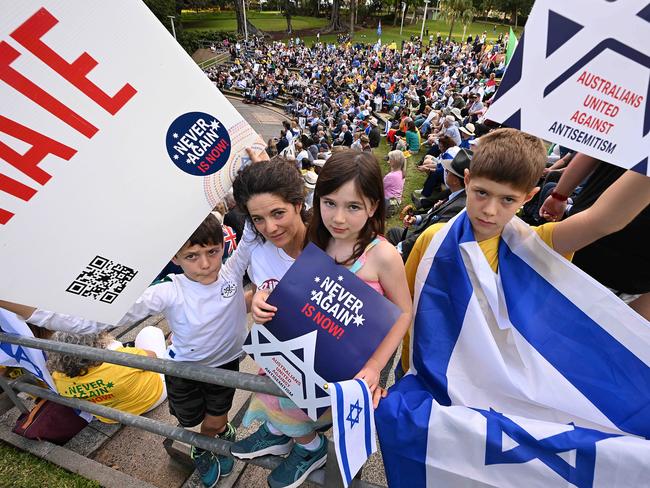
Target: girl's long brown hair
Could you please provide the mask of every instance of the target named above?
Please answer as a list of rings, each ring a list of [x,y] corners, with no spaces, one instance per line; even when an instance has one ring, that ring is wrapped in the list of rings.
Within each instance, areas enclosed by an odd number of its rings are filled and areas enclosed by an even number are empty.
[[[314,192],[313,203],[313,211],[306,235],[306,241],[315,243],[320,249],[325,250],[332,236],[323,223],[320,210],[320,201],[322,197],[333,193],[349,181],[353,181],[358,192],[362,196],[370,200],[372,204],[377,204],[377,208],[373,216],[369,218],[360,233],[352,255],[344,264],[353,263],[362,255],[367,245],[378,235],[383,235],[385,226],[385,208],[383,182],[379,165],[375,156],[368,152],[361,152],[348,149],[334,153],[327,161],[319,174]]]

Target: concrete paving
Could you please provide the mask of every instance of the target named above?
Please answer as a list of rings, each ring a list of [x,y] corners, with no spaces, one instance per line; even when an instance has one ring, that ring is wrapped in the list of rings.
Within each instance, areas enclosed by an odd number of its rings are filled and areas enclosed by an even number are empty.
[[[228,99],[244,118],[262,138],[265,142],[274,137],[279,137],[283,120],[289,120],[279,110],[263,105],[246,104],[239,98],[228,96]]]

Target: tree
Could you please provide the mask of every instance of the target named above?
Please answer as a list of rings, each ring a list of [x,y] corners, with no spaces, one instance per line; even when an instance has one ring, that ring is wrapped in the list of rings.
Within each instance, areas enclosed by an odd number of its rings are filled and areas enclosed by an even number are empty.
[[[333,0],[332,5],[330,21],[329,25],[322,31],[326,33],[333,32],[338,32],[343,30],[343,27],[340,16],[340,8],[341,0]]]
[[[292,4],[290,0],[285,0],[284,3],[284,7],[287,26],[287,33],[290,34],[292,33],[291,14],[291,6]]]
[[[511,17],[510,23],[517,27],[518,21],[518,17],[520,14],[526,17],[528,16],[532,7],[533,0],[499,0],[495,3],[497,3],[499,9],[506,13],[510,13]]]
[[[171,34],[172,33],[170,20],[169,16],[176,16],[177,12],[177,8],[175,0],[144,0],[146,5]],[[180,27],[180,21],[175,25]],[[176,19],[180,20],[179,15]]]
[[[263,32],[256,27],[246,18],[246,22],[244,22],[244,16],[245,0],[235,0],[234,5],[236,14],[237,24],[237,35],[244,36],[246,32],[244,25],[246,25],[247,29],[249,35],[253,34],[256,35],[261,34]]]
[[[474,13],[472,0],[444,0],[440,2],[440,8],[441,14],[450,24],[449,39],[451,39],[455,22],[459,20],[465,25],[471,23]]]

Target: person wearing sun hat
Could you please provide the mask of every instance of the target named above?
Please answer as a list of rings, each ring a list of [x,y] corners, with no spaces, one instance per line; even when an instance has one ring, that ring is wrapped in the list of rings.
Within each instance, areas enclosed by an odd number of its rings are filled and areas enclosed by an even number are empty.
[[[459,129],[462,141],[458,146],[464,149],[470,149],[470,145],[472,140],[474,140],[475,136],[475,127],[473,123],[468,123]]]
[[[460,108],[455,107],[450,110],[451,115],[452,115],[460,122],[462,122],[463,118]]]
[[[369,117],[369,123],[370,129],[367,134],[369,139],[370,145],[371,148],[375,148],[379,146],[381,138],[381,133],[378,127],[378,120],[374,117]]]
[[[308,211],[313,205],[313,197],[314,191],[318,176],[315,172],[311,171],[307,171],[303,176],[305,189],[305,207]]]

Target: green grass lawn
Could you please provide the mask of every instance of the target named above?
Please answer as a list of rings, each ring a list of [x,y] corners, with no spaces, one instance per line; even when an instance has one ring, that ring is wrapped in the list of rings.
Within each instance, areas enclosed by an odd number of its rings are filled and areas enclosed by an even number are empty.
[[[197,13],[184,11],[181,18],[183,28],[189,31],[203,31],[207,30],[222,31],[236,31],[236,16],[234,11],[212,12],[201,12]],[[286,19],[278,12],[265,12],[247,11],[248,19],[251,23],[260,29],[269,32],[282,31],[286,31]],[[326,27],[328,20],[324,18],[320,18],[300,16],[292,16],[292,26],[293,30],[297,30]]]
[[[234,11],[209,12],[196,12],[183,11],[181,21],[184,28],[189,31],[204,31],[209,30],[234,32],[236,28],[236,19]],[[248,11],[248,18],[254,25],[264,31],[271,32],[280,32],[286,30],[286,21],[280,12],[264,12]],[[395,42],[399,45],[402,39],[409,40],[411,35],[420,36],[422,23],[408,24],[410,17],[407,15],[401,36],[399,23],[396,27],[389,24],[382,26],[382,43],[389,43]],[[480,35],[483,31],[487,32],[488,40],[495,40],[499,34],[509,32],[509,25],[497,24],[496,32],[493,32],[494,23],[474,22],[468,26],[465,35]],[[322,28],[328,24],[329,19],[303,16],[292,16],[292,26],[294,31],[305,29]],[[435,36],[439,31],[444,39],[449,33],[449,24],[442,20],[430,20],[425,23],[425,31],[429,28],[429,33]],[[376,27],[368,29],[356,29],[354,36],[354,41],[375,43],[377,40]],[[456,22],[452,36],[457,40],[461,38],[463,31],[463,25]],[[320,36],[322,41],[332,42],[336,40],[336,34]],[[308,43],[316,41],[316,36],[308,36],[303,39]],[[347,14],[344,10],[341,14],[345,22]],[[519,36],[522,30],[520,27],[515,30]]]
[[[0,488],[39,488],[43,487],[52,488],[102,488],[96,481],[91,481],[63,469],[28,453],[18,450],[7,444],[0,441]]]

